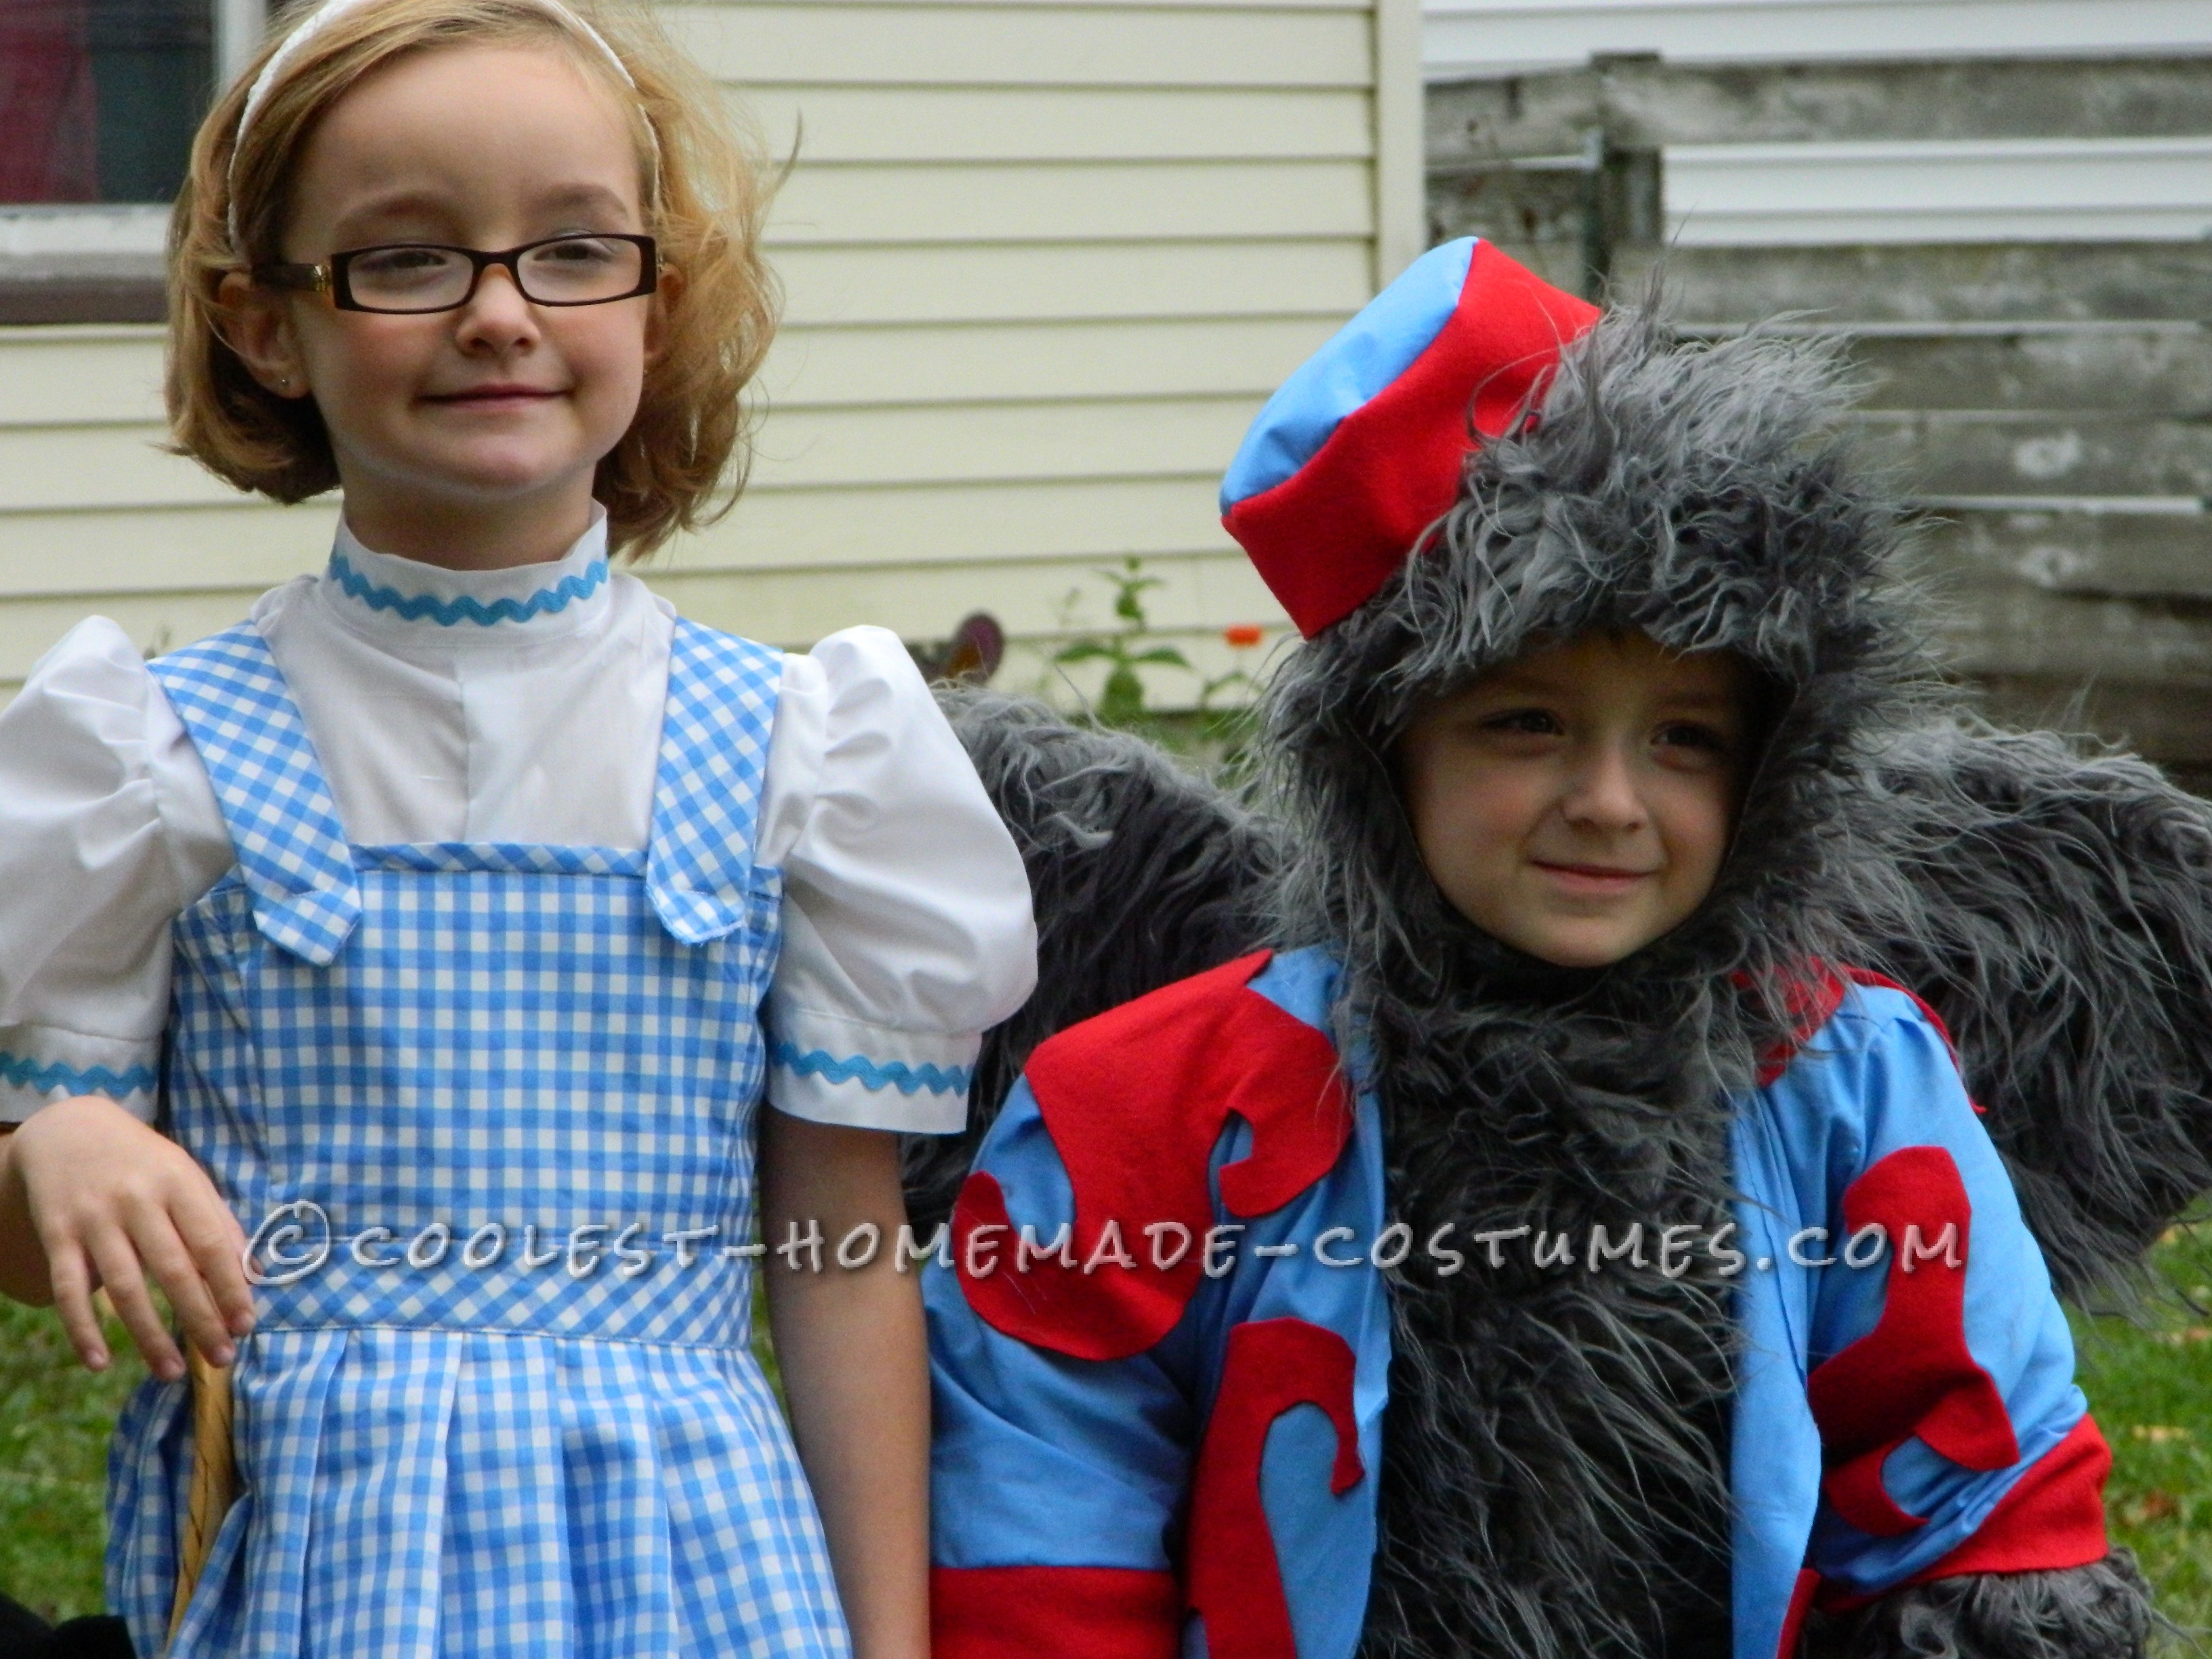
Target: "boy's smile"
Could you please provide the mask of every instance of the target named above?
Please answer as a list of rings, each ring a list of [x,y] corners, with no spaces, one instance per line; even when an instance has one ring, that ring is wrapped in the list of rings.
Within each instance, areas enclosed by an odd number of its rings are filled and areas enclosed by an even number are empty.
[[[1743,781],[1748,729],[1748,673],[1736,659],[1721,654],[1671,655],[1641,634],[1589,635],[1528,655],[1433,704],[1410,725],[1397,750],[1402,791],[1424,862],[1449,902],[1501,941],[1556,965],[1595,968],[1621,959],[1686,919],[1710,890],[1725,855]]]

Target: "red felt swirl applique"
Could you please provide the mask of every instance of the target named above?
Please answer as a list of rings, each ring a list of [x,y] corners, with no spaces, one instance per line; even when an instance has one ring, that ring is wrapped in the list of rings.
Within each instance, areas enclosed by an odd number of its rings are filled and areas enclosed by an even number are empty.
[[[1148,1349],[1174,1327],[1202,1277],[1203,1237],[1214,1219],[1208,1161],[1232,1114],[1252,1127],[1251,1153],[1219,1171],[1220,1199],[1233,1215],[1255,1218],[1278,1209],[1317,1182],[1335,1164],[1352,1129],[1353,1100],[1329,1038],[1249,988],[1271,957],[1262,951],[1182,981],[1060,1033],[1035,1050],[1025,1075],[1073,1191],[1074,1218],[1067,1236],[1048,1254],[1024,1248],[1021,1218],[1010,1217],[1000,1185],[988,1171],[972,1174],[963,1188],[951,1224],[956,1269],[971,1307],[996,1330],[1039,1346],[1089,1360],[1123,1358]],[[1030,1242],[1049,1246],[1054,1238],[1032,1224]]]
[[[1894,1151],[1865,1170],[1845,1191],[1842,1208],[1850,1235],[1877,1223],[1887,1235],[1890,1253],[1882,1314],[1875,1328],[1812,1371],[1807,1395],[1822,1439],[1826,1466],[1822,1491],[1849,1524],[1875,1537],[1899,1536],[1925,1523],[1895,1504],[1882,1484],[1882,1463],[1905,1439],[1915,1437],[1950,1462],[1978,1472],[2008,1468],[2021,1455],[2002,1395],[1967,1345],[1964,1310],[1972,1206],[1954,1158],[1942,1146],[1920,1146]]]
[[[1268,1432],[1277,1419],[1303,1404],[1327,1413],[1336,1432],[1336,1451],[1328,1481],[1330,1492],[1341,1497],[1364,1477],[1352,1407],[1355,1355],[1342,1335],[1302,1319],[1279,1318],[1238,1324],[1229,1334],[1222,1379],[1199,1459],[1194,1484],[1186,1576],[1189,1603],[1205,1620],[1209,1659],[1298,1659],[1279,1564],[1262,1499],[1260,1474]]]

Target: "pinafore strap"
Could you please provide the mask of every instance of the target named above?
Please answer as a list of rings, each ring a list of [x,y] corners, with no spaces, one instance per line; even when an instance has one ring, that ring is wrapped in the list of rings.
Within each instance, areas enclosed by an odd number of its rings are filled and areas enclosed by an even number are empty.
[[[287,951],[319,967],[331,963],[353,934],[362,909],[355,857],[303,721],[265,639],[250,621],[149,665],[200,753],[231,835],[259,932]],[[679,619],[673,637],[646,878],[656,913],[672,938],[691,945],[724,938],[746,923],[755,876],[754,839],[782,670],[780,652]]]
[[[754,877],[755,834],[782,671],[780,652],[679,618],[672,644],[669,684],[647,878],[655,910],[670,934],[688,945],[726,937],[745,922]]]
[[[262,635],[250,621],[156,659],[149,665],[198,750],[227,823],[258,930],[271,942],[311,963],[325,967],[335,960],[359,924],[362,903],[352,859],[331,792],[291,694]]]

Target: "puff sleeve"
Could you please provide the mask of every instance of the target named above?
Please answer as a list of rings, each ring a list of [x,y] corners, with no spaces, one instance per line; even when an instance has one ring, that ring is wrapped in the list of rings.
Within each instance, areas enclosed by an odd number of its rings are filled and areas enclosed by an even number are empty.
[[[1019,854],[955,736],[897,636],[878,628],[855,628],[829,636],[809,654],[786,659],[759,855],[785,872],[784,948],[765,1010],[769,1039],[769,1102],[781,1110],[814,1121],[902,1132],[951,1133],[963,1127],[968,1086],[983,1031],[1018,1009],[1035,985],[1036,939],[1029,884]]]
[[[230,860],[228,837],[196,752],[135,647],[115,623],[96,617],[79,625],[36,665],[23,690],[0,716],[0,1121],[20,1121],[52,1100],[88,1092],[106,1095],[151,1121],[171,968],[170,926],[178,914],[216,881]]]

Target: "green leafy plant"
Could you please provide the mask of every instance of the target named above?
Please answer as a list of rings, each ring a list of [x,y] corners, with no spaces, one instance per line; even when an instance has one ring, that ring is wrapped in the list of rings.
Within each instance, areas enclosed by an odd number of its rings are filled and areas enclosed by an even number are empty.
[[[1121,625],[1110,634],[1079,638],[1061,647],[1051,659],[1057,667],[1100,660],[1107,665],[1106,678],[1092,712],[1101,722],[1119,726],[1141,724],[1147,714],[1145,686],[1139,670],[1146,666],[1169,666],[1195,672],[1182,652],[1170,645],[1145,643],[1151,628],[1143,597],[1147,591],[1164,585],[1162,579],[1145,574],[1140,558],[1126,556],[1120,569],[1103,569],[1094,572],[1114,588],[1113,613]]]

